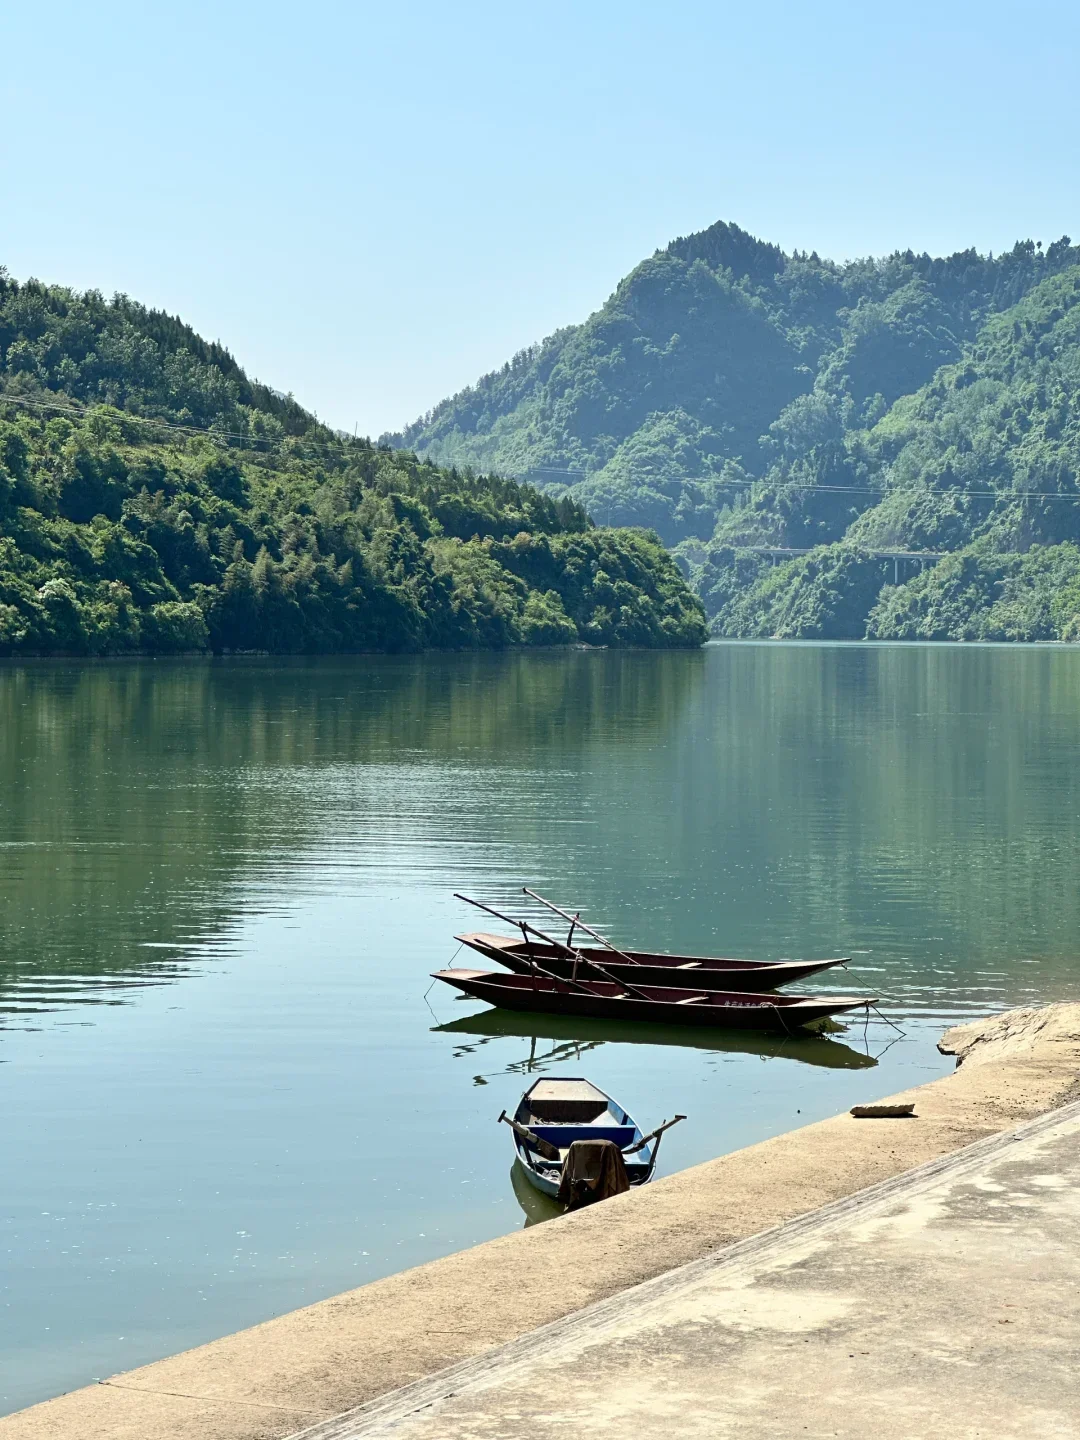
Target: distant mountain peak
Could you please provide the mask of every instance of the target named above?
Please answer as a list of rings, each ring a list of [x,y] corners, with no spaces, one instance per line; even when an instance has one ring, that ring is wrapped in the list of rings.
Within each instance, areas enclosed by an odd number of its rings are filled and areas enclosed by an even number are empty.
[[[878,551],[962,551],[972,543],[1014,555],[1080,537],[1080,386],[1080,250],[1065,236],[1048,246],[1026,239],[994,257],[970,248],[941,258],[907,249],[837,264],[812,252],[785,252],[727,220],[672,242],[638,264],[596,311],[438,406],[404,432],[408,444],[439,463],[471,463],[571,495],[602,523],[651,527],[681,554],[721,633],[874,634],[976,635],[1051,638],[1073,631],[1047,598],[1073,564],[1069,554],[1047,566],[1038,600],[1017,600],[1030,571],[990,565],[979,571],[990,595],[999,581],[1005,595],[972,620],[948,587],[923,589]],[[761,568],[787,556],[793,569],[782,585]],[[917,586],[886,602],[877,598],[889,580]],[[812,561],[800,554],[835,545],[844,553]]]
[[[729,270],[736,278],[746,276],[756,283],[768,283],[785,266],[787,258],[780,247],[757,238],[733,223],[718,220],[706,229],[672,241],[661,253],[674,256],[689,263],[702,259],[712,270]]]

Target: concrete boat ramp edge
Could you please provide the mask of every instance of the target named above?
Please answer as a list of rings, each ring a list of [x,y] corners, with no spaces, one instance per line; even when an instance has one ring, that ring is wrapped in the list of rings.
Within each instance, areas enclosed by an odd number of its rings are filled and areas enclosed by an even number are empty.
[[[343,1437],[341,1415],[353,1426],[387,1424],[427,1386],[433,1402],[453,1383],[490,1371],[508,1347],[548,1344],[553,1324],[565,1341],[579,1327],[650,1301],[694,1265],[717,1274],[774,1244],[841,1223],[883,1186],[934,1183],[934,1177],[977,1158],[978,1144],[1034,1121],[1053,1127],[1080,1096],[1080,1003],[1013,1011],[951,1030],[939,1047],[959,1059],[956,1072],[890,1099],[916,1102],[917,1120],[857,1120],[845,1114],[801,1128],[656,1181],[648,1187],[530,1229],[511,1233],[43,1403],[0,1420],[0,1440],[279,1440],[298,1435]]]
[[[774,1265],[800,1256],[812,1244],[859,1221],[868,1221],[902,1206],[910,1206],[945,1182],[955,1182],[985,1172],[989,1162],[1028,1142],[1080,1135],[1080,1101],[1074,1101],[1020,1126],[975,1143],[953,1154],[930,1162],[661,1275],[588,1308],[541,1327],[487,1353],[301,1431],[289,1440],[371,1440],[400,1431],[402,1423],[447,1401],[506,1386],[539,1361],[548,1366],[606,1338],[630,1317],[640,1326],[644,1312],[693,1289],[698,1282],[723,1270],[728,1282],[753,1278],[766,1259]]]

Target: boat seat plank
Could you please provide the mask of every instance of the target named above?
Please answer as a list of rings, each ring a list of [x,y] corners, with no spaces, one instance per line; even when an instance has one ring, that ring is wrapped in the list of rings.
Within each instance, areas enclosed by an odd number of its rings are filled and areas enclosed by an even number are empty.
[[[590,1123],[598,1120],[609,1111],[609,1098],[589,1082],[581,1080],[551,1078],[537,1081],[527,1094],[528,1109],[536,1122],[571,1123]]]
[[[581,1079],[561,1079],[556,1078],[538,1080],[529,1090],[528,1095],[531,1101],[571,1100],[578,1101],[601,1101],[606,1104],[609,1098],[589,1081]]]
[[[575,1140],[611,1140],[621,1148],[633,1143],[637,1132],[634,1126],[562,1125],[533,1124],[529,1127],[537,1137],[545,1140],[561,1149],[567,1149]]]

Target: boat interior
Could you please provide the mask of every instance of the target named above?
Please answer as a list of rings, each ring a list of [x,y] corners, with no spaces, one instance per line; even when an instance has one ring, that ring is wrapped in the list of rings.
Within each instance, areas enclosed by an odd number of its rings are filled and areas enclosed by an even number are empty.
[[[636,1126],[625,1112],[589,1081],[582,1079],[545,1078],[537,1081],[523,1098],[517,1119],[537,1136],[564,1151],[576,1140],[610,1139],[622,1149],[632,1144],[640,1135]]]
[[[775,963],[783,963],[720,957],[699,957],[631,950],[622,952],[632,962],[660,965],[680,970],[691,970],[705,966],[710,969],[772,969]],[[534,940],[526,942],[519,937],[477,932],[454,936],[460,943],[494,952],[508,952],[527,959],[533,956],[540,960],[552,958],[566,958],[566,949]],[[617,965],[626,963],[618,953],[599,947],[574,945],[581,957],[595,960],[605,965]]]

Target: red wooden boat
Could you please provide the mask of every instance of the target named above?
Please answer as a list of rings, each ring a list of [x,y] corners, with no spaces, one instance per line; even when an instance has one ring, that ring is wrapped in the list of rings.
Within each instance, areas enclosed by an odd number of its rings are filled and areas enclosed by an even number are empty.
[[[792,983],[845,963],[851,957],[817,960],[756,961],[736,958],[699,957],[633,950],[617,951],[590,946],[574,947],[511,936],[479,932],[456,935],[454,939],[518,974],[531,974],[536,969],[561,978],[599,979],[609,977],[634,983],[666,986],[692,983],[696,989],[759,992]]]
[[[522,975],[449,968],[432,976],[473,997],[507,1009],[621,1020],[653,1020],[667,1024],[706,1025],[792,1032],[831,1016],[875,1004],[874,997],[818,996],[720,991],[603,980],[566,980],[540,974]]]

